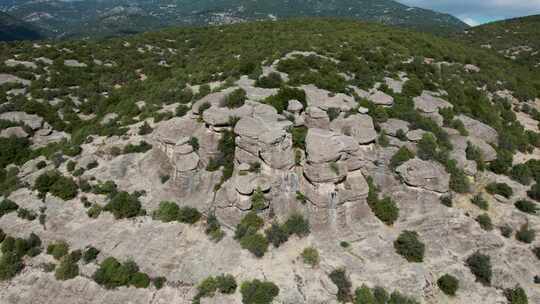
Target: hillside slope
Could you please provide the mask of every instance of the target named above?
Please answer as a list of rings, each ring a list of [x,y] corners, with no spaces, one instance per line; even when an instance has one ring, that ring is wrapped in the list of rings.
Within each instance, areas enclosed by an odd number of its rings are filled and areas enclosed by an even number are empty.
[[[494,50],[510,59],[528,66],[532,68],[540,69],[540,15],[534,15],[525,17],[518,18],[495,22],[468,29],[459,37],[468,43],[476,46]]]
[[[43,37],[37,28],[33,26],[28,23],[23,22],[7,14],[0,12],[0,41],[30,40],[35,40],[39,39]]]
[[[224,24],[258,20],[272,20],[293,17],[343,17],[376,22],[419,30],[440,33],[454,32],[464,30],[468,26],[453,16],[418,8],[412,8],[391,0],[334,0],[330,1],[310,0],[281,0],[277,1],[247,0],[205,0],[199,1],[177,0],[143,0],[131,1],[123,0],[101,1],[97,0],[71,1],[49,0],[45,1],[34,1],[0,2],[0,6],[11,14],[49,30],[57,37],[79,37],[84,36],[103,37],[135,32],[141,32],[173,25],[193,25]]]
[[[421,303],[494,304],[513,296],[540,304],[538,253],[539,249],[540,155],[539,112],[540,80],[532,71],[492,52],[431,35],[355,21],[310,18],[273,22],[256,22],[222,26],[179,28],[109,39],[37,43],[0,44],[0,286],[1,303],[135,303],[205,303],[238,304],[303,303],[316,304],[373,302],[374,293],[385,303]]]

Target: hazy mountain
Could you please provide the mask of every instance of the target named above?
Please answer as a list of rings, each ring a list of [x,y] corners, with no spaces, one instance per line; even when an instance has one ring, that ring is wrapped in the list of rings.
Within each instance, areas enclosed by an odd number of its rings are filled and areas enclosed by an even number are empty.
[[[39,30],[34,26],[28,23],[24,22],[5,13],[0,12],[0,41],[30,40],[34,40],[39,39],[43,37]]]
[[[252,0],[202,0],[198,1],[184,0],[114,0],[62,1],[58,0],[26,1],[0,0],[0,7],[13,15],[51,31],[57,37],[84,36],[103,36],[134,32],[146,31],[166,26],[179,25],[196,25],[236,23],[251,20],[272,20],[293,17],[311,17],[315,16],[352,18],[432,32],[445,33],[463,30],[469,26],[453,16],[419,8],[414,8],[389,0],[278,0],[274,1]]]

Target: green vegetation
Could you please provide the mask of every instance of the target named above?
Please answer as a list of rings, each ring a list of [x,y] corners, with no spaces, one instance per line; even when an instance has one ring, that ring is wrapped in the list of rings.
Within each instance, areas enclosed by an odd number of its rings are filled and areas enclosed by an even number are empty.
[[[103,210],[107,211],[112,213],[116,219],[129,218],[135,217],[141,214],[144,210],[141,209],[141,203],[136,195],[125,192],[117,192],[112,198],[105,206]]]
[[[64,281],[72,279],[79,275],[79,268],[77,264],[78,259],[75,254],[71,253],[64,256],[61,260],[59,264],[55,269],[55,279]]]
[[[451,275],[447,274],[445,274],[438,279],[437,282],[438,287],[446,294],[450,296],[455,296],[456,293],[459,287],[459,283],[458,279]]]
[[[99,250],[94,247],[90,246],[86,248],[82,255],[82,258],[85,263],[89,263],[95,260],[96,260],[97,256],[100,252]]]
[[[352,300],[352,296],[351,291],[352,285],[344,269],[334,269],[329,275],[329,277],[333,283],[337,286],[338,290],[337,297],[338,301],[344,303],[350,302]]]
[[[152,149],[152,145],[151,145],[144,141],[141,141],[140,143],[136,145],[132,144],[129,144],[124,147],[122,151],[123,154],[138,153],[144,153]]]
[[[19,238],[14,238],[7,235],[0,229],[1,254],[0,259],[0,281],[6,281],[16,276],[24,267],[23,257],[27,255],[31,257],[38,255],[41,251],[41,241],[39,237],[32,232],[27,239]]]
[[[520,229],[516,233],[516,239],[521,242],[526,243],[532,243],[534,240],[536,235],[536,231],[532,229],[530,229],[528,224],[523,224]]]
[[[49,171],[40,175],[36,180],[33,188],[37,190],[43,198],[48,193],[49,193],[64,200],[70,200],[76,197],[78,193],[78,186],[75,181],[70,178],[64,176],[60,173],[56,171]]]
[[[17,211],[17,210],[19,207],[16,203],[10,200],[6,199],[5,199],[0,202],[0,218],[5,215],[9,213]]]
[[[528,298],[526,292],[525,294],[525,290],[518,285],[517,287],[505,289],[504,294],[507,299],[509,304],[528,304]]]
[[[440,201],[444,206],[451,207],[453,206],[453,201],[452,196],[448,195],[444,196],[441,196]]]
[[[318,265],[320,261],[320,258],[318,250],[312,247],[307,247],[302,251],[301,256],[304,263],[311,266],[312,267],[314,267]]]
[[[158,209],[152,213],[153,220],[154,219],[166,222],[176,221],[184,223],[192,224],[196,223],[200,219],[202,215],[197,209],[190,207],[179,207],[176,203],[172,202],[162,201],[159,205]]]
[[[471,199],[471,203],[477,206],[481,209],[484,210],[488,210],[489,206],[488,202],[484,199],[482,195],[480,193],[476,195]]]
[[[62,241],[61,242],[53,243],[47,246],[47,254],[49,254],[53,256],[56,260],[60,260],[62,257],[66,256],[69,252],[69,246],[66,242]]]
[[[256,81],[255,86],[265,88],[280,88],[283,82],[282,78],[280,74],[275,72],[271,72],[266,76],[262,76]]]
[[[367,180],[369,187],[369,191],[367,201],[369,205],[375,216],[388,225],[392,225],[397,219],[399,215],[399,209],[395,202],[390,198],[386,197],[381,200],[378,198],[378,194],[379,190],[375,186],[370,176]]]
[[[222,106],[225,106],[229,108],[238,108],[242,106],[245,102],[247,98],[246,93],[243,89],[240,88],[235,90],[226,97]]]
[[[221,228],[221,225],[218,220],[214,213],[210,213],[207,218],[206,223],[206,227],[205,232],[214,242],[218,242],[223,238],[225,234]]]
[[[287,109],[289,100],[297,100],[303,104],[304,108],[307,108],[306,96],[304,91],[300,89],[285,86],[280,88],[277,94],[269,97],[263,102],[272,106],[280,113]]]
[[[394,247],[397,253],[404,257],[407,261],[419,263],[423,261],[425,250],[425,245],[420,241],[418,237],[418,233],[414,231],[403,231],[399,236],[394,243]]]
[[[139,271],[138,265],[134,262],[129,260],[121,263],[112,257],[104,259],[94,274],[93,277],[96,283],[108,289],[113,289],[122,286],[128,286],[130,285],[139,288],[144,288],[148,287],[150,283],[150,279],[148,275]]]
[[[493,230],[493,225],[491,219],[488,214],[480,214],[476,219],[476,220],[479,224],[481,228],[487,231],[489,231]]]
[[[537,205],[534,203],[528,200],[519,200],[514,204],[517,209],[523,212],[531,214],[536,214],[538,209]]]
[[[473,274],[479,282],[485,285],[490,285],[492,276],[492,270],[490,257],[479,252],[477,252],[467,258],[466,264],[470,269]]]
[[[242,296],[242,304],[271,304],[273,300],[279,293],[279,289],[274,283],[266,281],[261,281],[256,279],[252,281],[246,281],[242,283],[240,289]]]
[[[206,169],[209,171],[215,171],[222,167],[223,169],[223,174],[221,182],[222,183],[229,179],[232,176],[234,167],[235,147],[235,141],[236,135],[233,131],[227,130],[228,131],[222,132],[222,136],[218,144],[219,154],[215,157],[210,160]]]
[[[411,159],[415,156],[413,152],[409,151],[405,146],[403,146],[393,155],[390,161],[390,165],[392,168],[396,168],[400,166],[402,164]]]
[[[506,184],[504,183],[490,183],[486,188],[487,191],[492,194],[497,194],[502,196],[506,198],[510,198],[512,196],[513,192],[512,188]]]
[[[224,294],[231,294],[235,292],[237,288],[237,284],[234,276],[222,274],[222,275],[215,277],[209,277],[202,281],[197,287],[198,291],[197,295],[193,298],[193,303],[200,303],[200,299],[206,297],[213,297],[217,291]]]

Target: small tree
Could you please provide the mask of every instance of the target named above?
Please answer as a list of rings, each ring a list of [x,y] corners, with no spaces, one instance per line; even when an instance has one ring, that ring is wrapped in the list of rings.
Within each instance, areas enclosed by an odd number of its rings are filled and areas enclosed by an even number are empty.
[[[309,223],[302,215],[298,214],[293,214],[288,218],[284,224],[284,230],[290,235],[296,234],[299,237],[303,237],[307,236],[310,232],[310,225]]]
[[[118,192],[105,207],[104,210],[112,213],[116,219],[131,218],[137,216],[141,213],[141,204],[137,197],[137,196],[130,194],[126,192]]]
[[[476,219],[477,223],[478,222],[482,229],[489,231],[493,230],[493,225],[491,219],[488,214],[480,214]]]
[[[58,280],[62,280],[62,281],[71,279],[76,277],[79,273],[79,268],[77,264],[76,265],[76,261],[75,257],[70,254],[64,256],[55,270],[55,278]]]
[[[509,303],[510,304],[528,304],[528,298],[523,288],[522,288],[518,285],[517,287],[511,288],[505,290],[504,293]]]
[[[452,296],[454,296],[459,287],[459,283],[458,279],[451,275],[447,274],[445,274],[438,279],[437,283],[440,289],[446,294]]]
[[[437,152],[438,147],[436,138],[431,134],[429,133],[425,133],[422,138],[418,143],[417,146],[417,150],[418,148],[417,154],[421,159],[426,160],[431,160],[436,158]]]
[[[484,210],[488,210],[489,206],[488,202],[483,198],[481,194],[478,194],[471,199],[471,203],[477,206],[481,209]]]
[[[487,191],[492,194],[498,194],[507,198],[508,198],[512,197],[513,191],[511,187],[504,183],[490,183],[486,188]]]
[[[362,287],[356,289],[355,293],[355,297],[354,304],[376,304],[378,303],[371,289],[365,285],[360,286]]]
[[[302,258],[304,263],[313,267],[317,266],[319,263],[320,259],[318,251],[314,248],[312,247],[308,247],[303,250],[303,251],[301,255]]]
[[[418,233],[414,231],[403,231],[398,238],[394,243],[394,247],[397,253],[404,257],[407,261],[412,262],[422,262],[423,260],[425,250],[425,246],[418,238]]]
[[[526,243],[531,243],[534,241],[536,232],[532,229],[529,229],[529,225],[527,224],[523,224],[520,229],[520,230],[516,232],[516,239],[519,241]]]
[[[269,244],[267,239],[263,235],[259,233],[251,233],[246,235],[241,238],[240,243],[241,247],[249,251],[257,257],[261,258],[265,254],[268,249]]]
[[[523,212],[531,214],[536,214],[538,208],[535,203],[532,202],[528,200],[519,200],[514,204],[516,208]]]
[[[393,155],[390,161],[390,164],[392,168],[396,168],[400,166],[402,164],[413,158],[414,158],[414,153],[413,153],[404,146],[403,146]]]
[[[345,303],[352,301],[351,289],[352,285],[348,278],[344,269],[336,269],[329,274],[329,277],[333,283],[337,286],[338,290],[337,297],[338,301]]]
[[[276,223],[272,223],[271,227],[264,231],[267,239],[271,243],[277,248],[287,241],[289,237],[289,235],[287,232],[283,227]]]
[[[240,289],[242,296],[242,304],[268,304],[272,303],[273,299],[279,294],[279,289],[274,283],[266,281],[262,281],[255,279],[256,280],[243,282]]]
[[[492,271],[490,257],[479,252],[477,252],[467,258],[466,263],[469,268],[479,282],[485,285],[491,285]]]

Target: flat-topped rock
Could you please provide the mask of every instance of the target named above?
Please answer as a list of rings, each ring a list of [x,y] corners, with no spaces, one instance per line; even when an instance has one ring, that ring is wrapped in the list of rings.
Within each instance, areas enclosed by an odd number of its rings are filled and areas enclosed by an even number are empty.
[[[288,103],[287,111],[288,111],[292,113],[298,113],[302,111],[303,109],[303,105],[300,101],[296,100],[289,100]]]
[[[438,113],[439,110],[445,108],[453,108],[453,105],[445,100],[439,97],[437,97],[427,91],[423,91],[421,96],[413,98],[414,104],[414,108],[424,113]]]
[[[306,150],[308,163],[319,163],[334,162],[340,159],[344,153],[353,153],[360,148],[353,137],[322,129],[312,128],[308,130],[306,138]]]
[[[23,79],[13,75],[9,74],[0,73],[0,85],[2,85],[6,83],[19,83],[23,85],[27,86],[31,84],[31,81],[29,80]]]
[[[306,108],[305,115],[305,125],[309,128],[316,128],[327,129],[329,128],[330,120],[328,115],[327,112],[317,107],[310,107],[312,106]]]
[[[313,107],[317,107],[324,110],[328,110],[330,108],[338,108],[344,111],[348,111],[356,106],[356,102],[352,96],[346,95],[342,93],[332,93],[326,90],[320,89],[313,85],[303,85],[301,88],[305,91],[306,95],[306,99],[308,106]]]
[[[82,68],[87,67],[87,64],[85,63],[79,62],[78,60],[70,59],[66,59],[68,60],[64,60],[64,65],[68,67]]]
[[[13,127],[7,128],[1,131],[0,133],[0,137],[5,138],[14,137],[21,138],[25,138],[29,136],[29,134],[21,127],[20,127],[16,126],[18,127]]]
[[[381,91],[375,90],[374,92],[370,93],[370,95],[366,98],[370,101],[376,105],[387,106],[392,106],[394,102],[394,98],[391,96]]]
[[[406,136],[409,141],[417,142],[421,140],[424,134],[428,133],[428,132],[421,129],[418,129],[407,132]]]
[[[397,119],[391,118],[386,121],[387,122],[380,123],[380,126],[382,130],[384,130],[387,135],[396,136],[399,130],[401,130],[406,134],[409,130],[409,123],[405,121]]]
[[[28,126],[33,130],[40,129],[44,124],[44,120],[40,116],[33,114],[28,114],[25,112],[16,111],[18,112],[8,112],[0,114],[0,120],[5,120],[16,123],[22,123]]]
[[[443,166],[433,161],[425,161],[418,158],[414,158],[406,162],[397,168],[396,171],[401,177],[405,183],[411,186],[441,193],[445,193],[449,191],[449,175]]]
[[[375,141],[377,137],[377,133],[374,127],[373,120],[369,115],[361,114],[350,115],[348,118],[340,117],[334,120],[330,124],[330,130],[349,136],[351,136],[360,144],[368,144]]]
[[[22,66],[26,68],[35,69],[37,68],[37,66],[34,62],[26,61],[21,61],[13,59],[9,59],[5,61],[4,60],[4,64],[9,67],[13,67]]]
[[[496,130],[486,124],[471,118],[462,114],[455,117],[463,122],[465,128],[469,134],[477,138],[479,138],[490,144],[498,144],[498,134]]]

